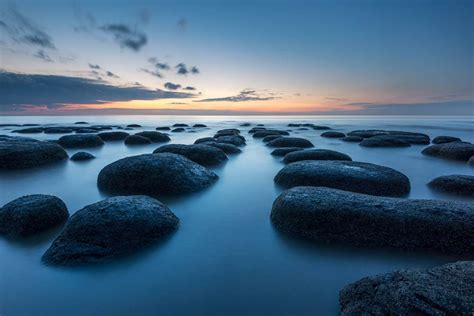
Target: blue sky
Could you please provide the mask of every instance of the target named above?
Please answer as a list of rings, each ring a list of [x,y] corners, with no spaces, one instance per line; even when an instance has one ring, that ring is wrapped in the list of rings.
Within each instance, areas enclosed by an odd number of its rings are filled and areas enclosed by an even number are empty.
[[[98,113],[105,108],[123,111],[145,110],[151,113],[172,109],[183,113],[192,112],[279,113],[366,114],[473,114],[474,84],[474,1],[183,1],[2,1],[0,16],[0,82],[9,83],[0,85],[0,110],[3,114],[66,112]],[[16,102],[14,91],[24,91],[24,98]],[[74,98],[78,91],[85,91],[89,98]],[[41,98],[37,98],[39,85],[46,88]],[[38,79],[36,86],[30,83]]]

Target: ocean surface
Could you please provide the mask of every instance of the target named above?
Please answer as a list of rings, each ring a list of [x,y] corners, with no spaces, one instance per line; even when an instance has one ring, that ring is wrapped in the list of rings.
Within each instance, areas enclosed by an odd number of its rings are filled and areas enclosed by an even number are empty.
[[[225,128],[240,128],[248,141],[241,154],[229,156],[227,163],[213,169],[221,177],[214,185],[201,192],[176,198],[159,197],[181,220],[179,229],[169,238],[137,254],[103,265],[69,268],[48,267],[39,259],[61,229],[23,241],[0,240],[0,315],[311,315],[338,315],[338,293],[344,286],[361,278],[398,269],[430,267],[467,258],[392,250],[374,250],[317,244],[283,236],[272,227],[269,218],[272,203],[281,191],[273,182],[273,178],[282,167],[281,159],[270,155],[271,149],[264,146],[261,140],[252,138],[247,132],[251,127],[239,127],[244,122],[263,124],[267,127],[285,129],[288,123],[311,123],[329,126],[338,131],[347,132],[357,129],[392,129],[427,133],[432,138],[439,135],[457,136],[466,141],[474,142],[474,119],[463,117],[346,117],[312,116],[277,117],[181,116],[87,116],[83,117],[0,117],[0,123],[69,125],[77,121],[86,121],[92,124],[125,125],[135,123],[142,124],[135,132],[178,123],[205,123],[209,129],[196,129],[195,133],[170,133],[173,143],[192,144],[197,138],[212,136],[217,130]],[[56,195],[65,201],[71,213],[107,197],[96,188],[97,175],[104,166],[123,157],[152,152],[158,144],[128,147],[121,142],[108,142],[99,149],[86,149],[98,158],[80,163],[70,161],[28,170],[0,172],[0,206],[22,195],[39,193]],[[454,174],[474,174],[474,169],[461,162],[455,162],[421,155],[423,144],[404,148],[366,148],[350,143],[319,137],[323,131],[293,129],[290,135],[308,138],[318,148],[332,149],[348,154],[355,160],[388,166],[400,171],[410,178],[412,188],[409,197],[446,200],[462,199],[433,192],[425,185],[436,176]],[[62,135],[26,134],[22,136],[44,139],[56,139]],[[0,127],[0,134],[13,135],[10,127]],[[80,150],[67,150],[70,155]]]

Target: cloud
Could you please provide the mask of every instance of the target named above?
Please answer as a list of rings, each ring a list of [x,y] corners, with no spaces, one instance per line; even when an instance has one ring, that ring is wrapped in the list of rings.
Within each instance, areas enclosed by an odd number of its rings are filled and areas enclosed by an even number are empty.
[[[4,20],[0,20],[0,27],[4,29],[9,36],[14,42],[26,44],[27,45],[39,47],[43,49],[56,49],[52,37],[28,18],[22,14],[14,7],[10,7],[4,14]]]
[[[89,68],[94,69],[100,69],[102,68],[98,65],[96,64],[92,64],[90,63],[88,64]]]
[[[192,74],[198,74],[200,73],[199,69],[195,66],[193,66],[190,71],[191,71]]]
[[[109,77],[116,78],[120,78],[120,77],[109,71],[106,71],[106,75]]]
[[[147,68],[142,68],[141,71],[142,71],[156,77],[160,78],[164,77],[163,76],[159,71],[146,69]]]
[[[147,37],[145,33],[136,29],[131,30],[133,29],[126,24],[118,23],[110,24],[103,25],[100,29],[106,33],[113,35],[116,42],[122,47],[128,48],[134,51],[139,51],[143,46],[147,44]]]
[[[347,99],[335,97],[326,97],[325,99],[330,101],[334,101],[339,102],[347,101]]]
[[[164,85],[165,88],[171,90],[177,90],[181,88],[181,85],[179,84],[175,84],[170,82],[166,82]]]
[[[199,69],[195,66],[193,66],[189,68],[183,63],[180,63],[176,65],[175,68],[177,71],[176,73],[179,75],[186,75],[190,73],[193,74],[198,74],[200,73]]]
[[[170,70],[170,66],[167,63],[161,62],[155,57],[151,57],[148,59],[148,63],[154,68],[152,69],[143,68],[140,70],[151,75],[159,78],[163,78],[163,73],[162,75],[161,71],[166,71]]]
[[[71,104],[102,104],[117,101],[146,100],[191,98],[194,94],[179,92],[147,89],[141,86],[115,86],[96,80],[77,77],[72,77],[52,75],[30,74],[24,74],[0,71],[0,111],[6,112],[11,111],[24,111],[35,108],[41,107],[45,107],[49,109],[59,109],[64,108]]]
[[[195,91],[196,89],[197,88],[190,86],[186,86],[188,87],[184,87],[183,90],[191,91]]]
[[[44,50],[41,49],[37,51],[33,56],[42,60],[46,62],[53,62],[53,60],[51,58]]]
[[[216,98],[211,98],[192,101],[195,102],[235,102],[256,101],[260,101],[276,99],[278,97],[270,96],[266,96],[259,94],[256,90],[246,89],[241,91],[238,95],[226,97]]]

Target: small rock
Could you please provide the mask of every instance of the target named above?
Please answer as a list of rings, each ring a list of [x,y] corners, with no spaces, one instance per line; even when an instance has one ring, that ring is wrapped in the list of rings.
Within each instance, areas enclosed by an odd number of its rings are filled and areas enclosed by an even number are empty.
[[[216,141],[214,137],[203,137],[205,138],[200,138],[195,141],[194,144],[198,144],[208,142],[214,142]]]
[[[270,135],[265,137],[261,140],[265,143],[267,143],[273,140],[284,136],[280,135]]]
[[[239,135],[234,135],[232,136],[220,136],[215,139],[216,142],[221,143],[226,143],[231,144],[237,146],[242,146],[246,145],[246,143],[245,138]]]
[[[266,144],[266,146],[271,147],[295,147],[306,148],[313,147],[313,144],[308,140],[303,138],[291,137],[282,137],[275,139]]]
[[[286,131],[274,130],[264,130],[258,131],[258,130],[253,133],[253,137],[256,138],[263,138],[267,136],[274,135],[276,135],[285,136],[290,134]]]
[[[170,131],[172,132],[176,132],[174,133],[179,132],[185,132],[185,129],[181,127],[177,127],[179,128],[174,128],[174,129]]]
[[[456,195],[460,195],[474,197],[474,176],[466,175],[447,175],[445,176],[441,176],[434,179],[430,182],[428,184],[431,188],[437,191],[448,193]]]
[[[461,140],[461,139],[457,137],[447,136],[436,136],[432,141],[433,144],[441,144],[453,142],[460,142]]]
[[[299,151],[302,149],[299,147],[281,147],[283,148],[278,148],[272,151],[271,154],[271,155],[276,156],[284,156],[289,153],[297,151]]]
[[[128,135],[129,137],[129,133],[121,131],[113,131],[109,132],[102,132],[97,134],[97,136],[101,138],[104,141],[117,141],[124,140]]]
[[[129,128],[138,128],[143,127],[141,125],[137,124],[130,124],[126,126]]]
[[[136,145],[151,144],[151,140],[149,138],[138,135],[130,135],[125,138],[124,143],[127,145]]]
[[[172,126],[174,127],[190,127],[188,126],[190,125],[181,123],[177,123]]]
[[[162,146],[156,149],[153,153],[172,153],[181,155],[186,157],[191,160],[204,166],[210,166],[220,164],[228,159],[224,152],[216,147],[200,144],[189,145],[177,144],[171,144]]]
[[[307,160],[335,160],[352,161],[351,157],[343,153],[331,150],[325,149],[310,149],[306,150],[300,150],[288,153],[283,160],[284,163],[287,164],[298,161]]]
[[[329,132],[325,132],[320,135],[321,137],[332,138],[344,138],[346,135],[344,133],[340,132],[331,131]]]
[[[68,135],[60,137],[58,142],[62,147],[67,148],[80,148],[97,147],[105,145],[103,141],[99,136],[95,135],[85,134],[77,134],[73,135]]]
[[[95,158],[95,156],[87,152],[81,151],[82,152],[78,152],[71,156],[70,160],[75,161],[83,161],[93,159]]]
[[[450,159],[454,160],[467,161],[474,155],[474,145],[470,143],[464,142],[452,142],[450,143],[432,145],[425,148],[422,152],[422,154],[443,158]]]
[[[166,131],[171,130],[171,128],[167,126],[163,126],[161,127],[157,127],[156,130],[161,130]]]
[[[198,123],[199,124],[194,124],[193,127],[196,128],[203,128],[207,127],[207,125]]]
[[[148,138],[151,142],[156,143],[167,142],[171,140],[169,136],[163,133],[162,133],[155,131],[144,131],[142,132],[136,133],[135,135],[144,137]]]

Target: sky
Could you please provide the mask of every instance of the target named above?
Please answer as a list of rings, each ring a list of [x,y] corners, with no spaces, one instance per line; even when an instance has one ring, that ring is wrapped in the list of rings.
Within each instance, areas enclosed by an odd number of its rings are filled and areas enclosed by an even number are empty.
[[[0,1],[0,115],[166,114],[230,114],[413,115],[474,115],[474,1],[368,0],[285,1],[281,0],[202,1],[100,0],[89,1],[47,0]]]

